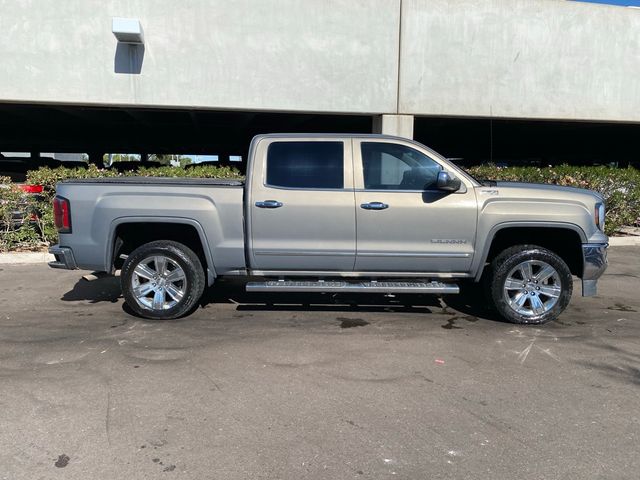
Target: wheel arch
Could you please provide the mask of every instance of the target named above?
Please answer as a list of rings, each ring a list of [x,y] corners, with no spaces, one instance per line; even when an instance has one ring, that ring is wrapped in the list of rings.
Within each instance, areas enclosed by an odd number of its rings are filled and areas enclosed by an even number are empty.
[[[495,256],[505,249],[518,244],[534,244],[546,248],[560,256],[567,264],[574,275],[581,276],[584,269],[581,245],[587,241],[586,233],[577,225],[569,223],[507,222],[494,226],[490,231],[478,262],[474,280],[479,281],[487,266]]]
[[[157,217],[122,217],[114,219],[110,225],[106,253],[105,264],[110,272],[114,271],[119,262],[119,255],[129,253],[142,244],[157,240],[172,240],[184,244],[193,250],[200,259],[206,272],[208,286],[212,285],[217,275],[213,258],[204,229],[196,220],[180,217]]]

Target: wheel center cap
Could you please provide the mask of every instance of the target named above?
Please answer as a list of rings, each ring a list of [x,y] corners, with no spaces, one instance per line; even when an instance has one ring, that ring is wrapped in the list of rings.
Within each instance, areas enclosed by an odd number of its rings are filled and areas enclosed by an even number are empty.
[[[532,295],[532,296],[537,294],[540,289],[539,285],[533,282],[527,282],[525,287],[524,289],[527,294]]]

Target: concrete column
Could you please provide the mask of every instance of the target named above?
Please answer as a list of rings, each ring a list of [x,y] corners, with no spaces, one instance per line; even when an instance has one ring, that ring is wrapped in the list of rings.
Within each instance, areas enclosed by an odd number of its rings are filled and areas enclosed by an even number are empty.
[[[391,135],[413,139],[414,127],[414,115],[402,115],[384,114],[373,117],[373,133]]]

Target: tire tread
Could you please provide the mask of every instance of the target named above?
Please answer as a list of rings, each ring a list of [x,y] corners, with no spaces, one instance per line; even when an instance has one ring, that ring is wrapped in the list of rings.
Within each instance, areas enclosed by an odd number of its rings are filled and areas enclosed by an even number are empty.
[[[491,275],[489,279],[489,289],[491,301],[496,311],[507,321],[517,324],[543,324],[556,319],[567,307],[571,298],[573,289],[573,279],[569,268],[561,257],[549,250],[538,245],[526,244],[520,244],[506,249],[494,258],[491,264]],[[553,266],[559,274],[562,287],[562,291],[557,303],[549,312],[537,317],[529,317],[519,314],[510,308],[503,299],[503,279],[514,266],[521,262],[529,259],[543,261]]]
[[[123,295],[128,306],[137,314],[145,318],[157,320],[166,320],[179,318],[187,315],[195,309],[204,291],[206,281],[202,264],[195,252],[185,245],[171,240],[157,240],[142,245],[133,251],[127,258],[122,268],[121,275],[121,282]],[[137,262],[154,253],[166,255],[171,257],[179,262],[183,268],[187,277],[187,293],[182,301],[170,309],[159,312],[144,308],[138,304],[130,288],[132,274]]]

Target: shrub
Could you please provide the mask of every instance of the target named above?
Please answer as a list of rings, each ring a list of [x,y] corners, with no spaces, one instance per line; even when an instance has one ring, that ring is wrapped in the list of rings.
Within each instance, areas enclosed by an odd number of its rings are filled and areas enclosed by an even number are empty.
[[[40,168],[36,170],[29,171],[27,175],[27,183],[31,185],[42,185],[44,190],[44,194],[52,198],[55,194],[55,190],[56,184],[66,179],[89,178],[94,178],[115,177],[120,175],[115,171],[97,168],[95,165],[89,165],[89,168],[69,168],[59,167],[54,169],[46,167]]]
[[[149,177],[175,177],[198,178],[212,178],[235,179],[240,179],[244,178],[236,168],[225,166],[214,166],[206,165],[204,166],[196,166],[186,169],[182,169],[170,166],[150,168],[140,168],[135,175]]]
[[[552,184],[576,187],[597,191],[603,195],[607,209],[605,229],[607,234],[611,235],[623,226],[631,226],[640,225],[640,171],[634,168],[620,169],[605,167],[577,167],[564,165],[555,167],[542,168],[536,167],[498,167],[494,165],[484,165],[469,169],[471,174],[477,178],[504,181],[511,181]]]
[[[239,179],[244,178],[237,169],[230,167],[202,166],[186,169],[167,167],[141,168],[137,171],[119,172],[107,169],[100,169],[91,164],[88,168],[67,168],[61,167],[53,169],[49,168],[42,168],[28,172],[27,183],[33,185],[43,185],[44,193],[52,198],[55,194],[55,187],[57,183],[67,179],[120,177],[124,176],[165,177],[206,178],[218,178]]]
[[[26,194],[17,186],[10,183],[6,177],[1,177],[0,182],[0,251],[15,250],[19,249],[24,250],[36,249],[46,245],[46,240],[41,233],[37,220],[31,221],[36,210],[36,199],[32,196]]]
[[[6,177],[0,177],[0,250],[38,248],[57,241],[57,234],[53,222],[52,201],[57,183],[66,179],[129,176],[144,176],[243,179],[239,171],[231,167],[201,166],[185,169],[170,167],[142,168],[136,172],[119,173],[111,170],[98,169],[94,164],[86,168],[42,168],[28,173],[28,184],[44,186],[41,195],[26,195]],[[633,169],[616,169],[605,167],[580,167],[562,166],[545,168],[531,167],[498,167],[493,164],[470,168],[470,172],[478,178],[495,180],[546,183],[584,188],[598,191],[604,196],[607,207],[606,233],[611,234],[624,225],[640,225],[640,171]],[[11,221],[15,211],[22,211],[24,218],[31,219],[18,225]]]
[[[48,243],[57,243],[57,233],[53,222],[52,201],[55,194],[56,184],[64,180],[82,178],[98,178],[136,176],[153,177],[217,178],[238,179],[244,178],[237,169],[225,166],[198,166],[188,169],[184,169],[166,166],[149,168],[142,167],[137,171],[129,171],[120,173],[114,170],[100,169],[93,165],[89,165],[88,168],[42,168],[28,172],[27,183],[33,185],[43,185],[43,191],[39,203],[40,214],[38,217],[37,226],[43,240]]]

